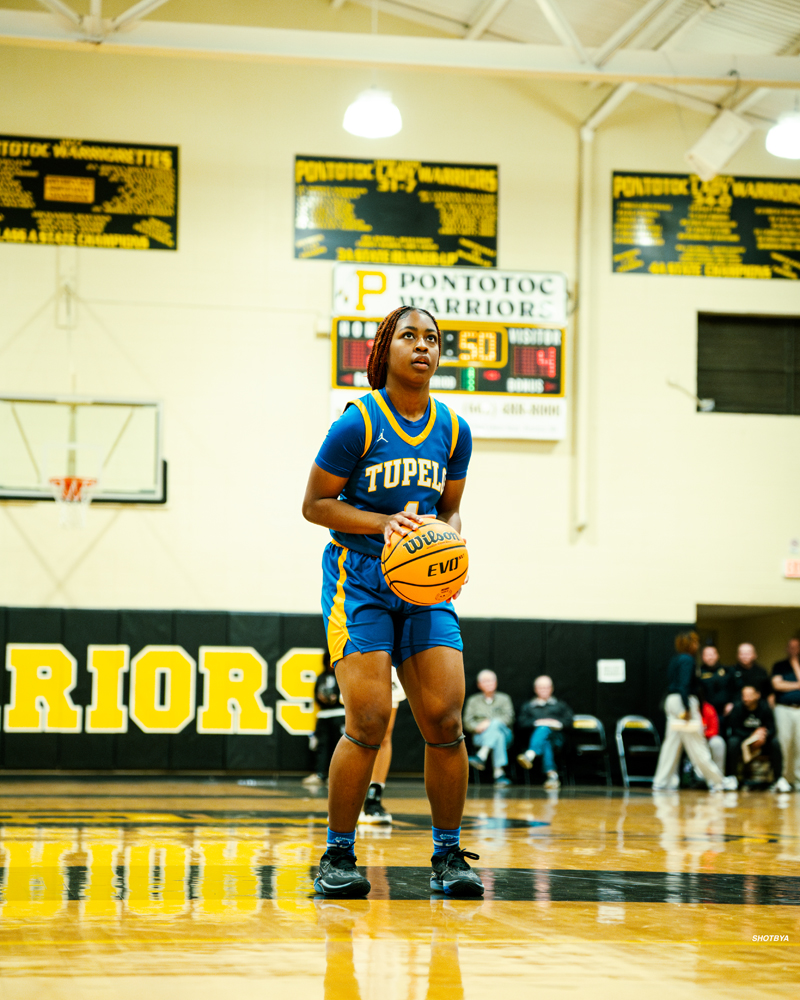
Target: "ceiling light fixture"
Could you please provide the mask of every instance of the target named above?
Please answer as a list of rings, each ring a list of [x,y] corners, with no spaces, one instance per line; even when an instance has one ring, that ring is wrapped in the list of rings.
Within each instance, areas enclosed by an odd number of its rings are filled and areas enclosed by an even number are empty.
[[[396,135],[402,129],[402,118],[399,110],[392,100],[390,92],[373,87],[360,93],[354,102],[349,105],[344,115],[343,126],[346,131],[354,135],[367,138],[382,138]]]
[[[780,117],[779,122],[768,131],[766,139],[766,148],[768,152],[777,157],[789,159],[800,159],[800,112],[794,111]]]
[[[343,118],[343,128],[352,135],[367,138],[383,138],[395,135],[402,130],[402,116],[397,106],[393,103],[391,93],[378,88],[375,83],[375,71],[373,67],[373,84],[369,89],[360,93],[354,102],[349,105]],[[374,38],[377,34],[378,11],[377,0],[372,0],[371,11],[371,33]]]

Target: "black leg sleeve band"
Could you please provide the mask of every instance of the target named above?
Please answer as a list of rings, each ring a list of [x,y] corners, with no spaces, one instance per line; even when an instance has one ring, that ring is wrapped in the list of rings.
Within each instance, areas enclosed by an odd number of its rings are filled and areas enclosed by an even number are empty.
[[[380,745],[370,745],[362,742],[356,739],[345,732],[343,733],[344,737],[353,743],[363,748],[376,751],[380,750]]]
[[[456,746],[467,738],[463,732],[456,740],[446,743],[440,743],[438,744],[425,741],[426,745],[436,748],[448,748]]]

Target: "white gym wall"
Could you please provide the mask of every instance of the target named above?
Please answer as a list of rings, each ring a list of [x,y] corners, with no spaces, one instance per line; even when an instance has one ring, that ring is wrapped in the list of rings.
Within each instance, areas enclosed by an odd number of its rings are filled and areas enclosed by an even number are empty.
[[[5,47],[0,65],[3,133],[180,145],[179,252],[83,250],[78,253],[79,322],[73,336],[77,391],[85,395],[162,398],[165,406],[164,454],[169,464],[169,502],[165,508],[92,508],[85,531],[61,530],[52,504],[0,504],[0,605],[316,611],[325,531],[302,520],[300,506],[309,467],[328,426],[330,262],[293,260],[293,160],[296,153],[500,164],[499,267],[565,271],[574,290],[578,225],[578,124],[598,101],[588,86],[492,78],[470,73],[380,70],[379,78],[403,111],[404,129],[393,139],[372,141],[351,137],[340,128],[345,107],[372,79],[367,69]],[[709,117],[635,94],[599,128],[594,142],[591,282],[587,528],[574,532],[574,440],[548,444],[477,441],[462,513],[472,561],[471,580],[458,604],[461,615],[690,622],[697,604],[786,605],[799,603],[800,582],[780,577],[789,538],[800,536],[800,422],[797,418],[696,413],[692,399],[666,384],[670,378],[694,392],[697,312],[800,314],[800,292],[794,282],[612,275],[610,256],[611,171],[687,172],[683,155],[708,126]],[[0,391],[55,393],[71,390],[66,332],[55,326],[56,249],[0,244]],[[762,133],[755,133],[726,168],[735,174],[797,177],[798,166],[765,154]],[[574,401],[573,333],[567,367],[570,400]],[[359,7],[346,15],[357,23],[369,15]]]

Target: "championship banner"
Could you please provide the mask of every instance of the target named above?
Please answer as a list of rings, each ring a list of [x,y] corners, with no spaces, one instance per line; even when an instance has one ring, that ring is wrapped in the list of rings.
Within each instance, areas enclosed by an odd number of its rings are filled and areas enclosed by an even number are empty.
[[[177,250],[178,147],[65,139],[0,136],[0,242],[143,250],[152,249]]]
[[[800,278],[800,180],[791,179],[718,176],[704,183],[697,175],[613,173],[613,271],[617,273],[794,280]]]
[[[360,160],[299,156],[295,160],[295,257],[299,259],[322,259],[378,264],[443,266],[494,267],[497,256],[498,167],[494,165],[452,164],[402,160]]]
[[[401,304],[425,308],[437,318],[442,334],[442,350],[439,368],[429,385],[434,394],[469,422],[474,437],[492,439],[561,440],[566,434],[566,407],[564,387],[567,288],[566,277],[559,273],[490,270],[479,274],[460,268],[383,267],[369,269],[343,263],[334,267],[331,418],[336,419],[349,401],[369,390],[366,368],[375,333],[382,318]]]

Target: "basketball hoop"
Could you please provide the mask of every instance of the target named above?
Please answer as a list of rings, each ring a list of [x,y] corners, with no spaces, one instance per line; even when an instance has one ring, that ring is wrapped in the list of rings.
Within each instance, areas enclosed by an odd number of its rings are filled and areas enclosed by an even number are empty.
[[[61,525],[65,527],[85,527],[86,521],[86,511],[92,499],[94,488],[97,484],[97,479],[77,476],[57,476],[49,478],[49,483],[55,500],[59,510],[59,520]]]

